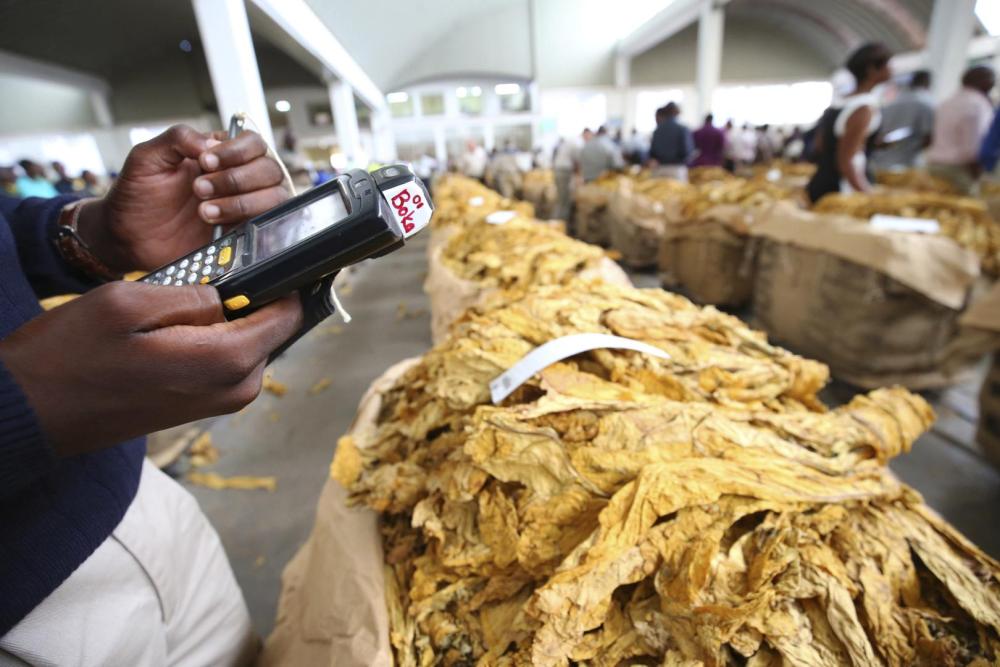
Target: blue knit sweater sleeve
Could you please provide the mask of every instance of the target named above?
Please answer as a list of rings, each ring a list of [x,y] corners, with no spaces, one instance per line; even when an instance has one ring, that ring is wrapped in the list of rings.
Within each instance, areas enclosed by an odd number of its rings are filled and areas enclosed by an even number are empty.
[[[22,391],[5,367],[0,362],[0,501],[15,496],[21,491],[52,470],[57,462],[54,452],[46,442],[34,412]]]
[[[85,292],[99,283],[75,272],[63,262],[53,242],[60,212],[63,207],[75,200],[76,196],[62,196],[49,199],[37,198],[18,199],[0,196],[0,216],[6,220],[12,231],[17,248],[17,253],[25,276],[39,298],[61,294]]]

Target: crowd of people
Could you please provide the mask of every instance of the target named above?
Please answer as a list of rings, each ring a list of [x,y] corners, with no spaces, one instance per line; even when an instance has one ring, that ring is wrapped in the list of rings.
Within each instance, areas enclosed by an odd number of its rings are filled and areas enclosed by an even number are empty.
[[[989,98],[996,82],[994,70],[982,64],[971,67],[964,73],[959,90],[937,106],[930,96],[931,77],[929,71],[916,71],[886,105],[881,105],[883,86],[893,78],[890,66],[892,54],[884,44],[870,42],[853,52],[844,65],[855,81],[853,90],[837,98],[812,127],[739,126],[731,120],[719,126],[710,112],[693,132],[680,120],[681,108],[674,101],[655,111],[655,129],[647,142],[635,129],[626,139],[619,130],[613,135],[602,125],[596,132],[585,128],[580,138],[562,138],[550,157],[535,151],[535,166],[552,167],[559,195],[558,215],[568,215],[574,175],[587,182],[631,164],[644,165],[658,176],[686,181],[688,167],[715,166],[735,171],[777,159],[815,162],[817,170],[807,189],[813,201],[830,192],[870,191],[874,182],[873,171],[925,167],[932,174],[951,183],[959,192],[972,193],[980,176],[995,170],[1000,159],[1000,117]],[[471,140],[456,169],[477,180],[491,173],[500,189],[514,192],[518,169],[511,147],[490,153]]]
[[[29,159],[21,159],[15,167],[8,166],[0,167],[0,194],[20,198],[36,197],[50,198],[66,194],[76,194],[84,196],[102,196],[109,188],[93,171],[85,169],[75,178],[69,176],[63,163],[56,161],[50,163],[52,174],[48,174],[44,165]]]

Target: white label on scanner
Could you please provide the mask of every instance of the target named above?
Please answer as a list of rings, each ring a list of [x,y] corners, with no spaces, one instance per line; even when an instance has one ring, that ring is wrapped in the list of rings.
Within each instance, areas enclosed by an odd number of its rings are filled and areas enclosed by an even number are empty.
[[[516,216],[516,211],[502,210],[500,211],[495,211],[486,216],[485,221],[490,224],[499,225],[505,224]]]
[[[497,405],[536,373],[552,364],[580,353],[595,349],[626,349],[644,353],[661,358],[669,358],[668,354],[662,350],[646,343],[632,339],[606,334],[586,333],[566,336],[550,341],[536,348],[523,357],[508,370],[490,381],[491,400]]]
[[[912,232],[931,234],[936,234],[940,232],[940,225],[938,221],[934,219],[917,218],[875,214],[870,219],[870,225],[874,228],[883,231]]]
[[[383,196],[388,203],[396,220],[402,227],[404,231],[404,238],[408,238],[426,226],[431,218],[432,210],[421,187],[416,182],[412,181],[383,191]]]

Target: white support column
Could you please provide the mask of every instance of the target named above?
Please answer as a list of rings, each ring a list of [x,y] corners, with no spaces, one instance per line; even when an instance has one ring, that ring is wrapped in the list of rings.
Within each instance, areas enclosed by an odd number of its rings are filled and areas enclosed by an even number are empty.
[[[720,79],[721,63],[724,34],[724,9],[711,1],[705,1],[699,12],[697,55],[697,117],[699,121],[711,111],[712,97]]]
[[[448,162],[447,146],[444,126],[438,123],[434,128],[435,157],[438,162],[440,169],[445,169]]]
[[[392,126],[390,109],[383,108],[371,111],[371,121],[374,149],[373,158],[378,161],[387,162],[396,160],[398,156]]]
[[[90,91],[89,98],[94,115],[99,127],[108,128],[114,126],[109,97],[107,93],[99,91]]]
[[[345,156],[349,167],[364,166],[359,164],[361,153],[360,136],[353,89],[349,84],[343,81],[331,81],[328,85],[329,96],[335,124],[339,147],[341,151]]]
[[[935,100],[940,101],[952,94],[960,85],[961,76],[967,65],[969,48],[973,33],[976,0],[936,0],[934,7],[928,32],[927,60],[932,72],[932,90]]]
[[[622,136],[626,138],[630,136],[634,125],[634,111],[632,107],[632,96],[630,92],[630,81],[631,57],[625,54],[620,53],[616,55],[614,66],[614,81],[617,94],[621,97],[622,123]]]
[[[252,41],[246,11],[243,0],[192,0],[195,15],[206,56],[223,127],[227,127],[232,114],[239,111],[247,113],[266,141],[273,146],[274,139]]]
[[[491,120],[483,124],[483,147],[487,152],[492,151],[496,144],[495,131],[495,123]]]

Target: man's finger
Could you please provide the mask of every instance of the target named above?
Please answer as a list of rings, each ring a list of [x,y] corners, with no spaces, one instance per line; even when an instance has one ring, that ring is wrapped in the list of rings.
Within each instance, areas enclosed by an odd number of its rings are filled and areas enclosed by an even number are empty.
[[[266,359],[271,352],[276,349],[300,329],[303,321],[303,315],[300,296],[296,292],[272,303],[246,317],[212,327],[225,331],[221,335],[250,354],[258,363]]]
[[[199,215],[206,222],[214,224],[228,224],[240,222],[270,209],[287,199],[289,194],[282,186],[274,186],[269,188],[239,195],[206,201],[199,205]]]
[[[196,159],[209,148],[209,137],[186,125],[180,124],[173,126],[150,140],[138,144],[133,148],[132,153],[140,155],[148,159],[153,159],[169,166],[179,165],[185,158]]]
[[[178,325],[199,326],[207,326],[225,322],[220,298],[216,288],[205,285],[194,285],[186,287],[147,285],[139,283],[134,285],[144,293],[136,293],[136,297],[144,300],[148,307],[137,323],[136,331],[147,332]]]
[[[212,172],[249,163],[267,152],[267,144],[259,134],[251,131],[244,131],[233,139],[228,139],[204,151],[199,157],[199,164],[205,172]]]
[[[252,192],[280,185],[283,179],[283,173],[276,161],[266,156],[261,156],[246,164],[211,173],[198,177],[194,182],[194,191],[202,199],[210,199]]]

